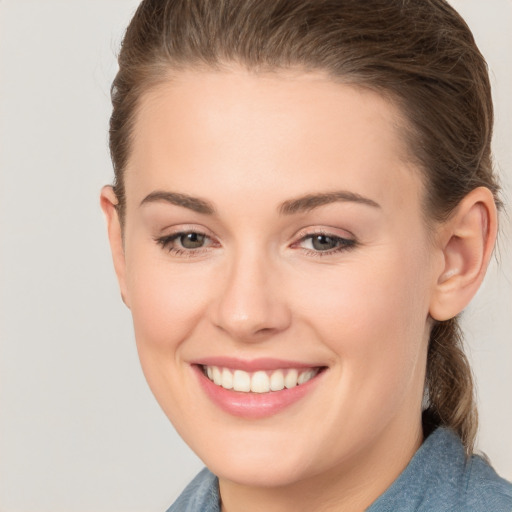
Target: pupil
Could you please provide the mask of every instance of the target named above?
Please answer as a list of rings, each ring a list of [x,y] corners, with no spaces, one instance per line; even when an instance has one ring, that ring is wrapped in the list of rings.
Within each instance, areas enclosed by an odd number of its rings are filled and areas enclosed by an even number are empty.
[[[181,245],[185,248],[190,249],[199,248],[203,246],[205,236],[197,233],[188,233],[181,236],[180,239]]]
[[[331,237],[324,235],[318,235],[313,238],[312,243],[313,246],[316,250],[323,251],[335,248],[336,246],[336,240]]]

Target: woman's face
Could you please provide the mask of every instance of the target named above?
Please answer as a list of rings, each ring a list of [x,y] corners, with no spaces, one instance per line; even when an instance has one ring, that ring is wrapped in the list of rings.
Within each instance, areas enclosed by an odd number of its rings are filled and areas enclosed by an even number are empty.
[[[127,204],[123,261],[118,261],[123,296],[132,312],[140,360],[148,382],[156,398],[182,437],[221,479],[247,484],[284,485],[331,472],[375,463],[385,455],[418,441],[429,324],[428,312],[436,265],[421,211],[422,186],[418,170],[408,161],[399,115],[394,106],[374,92],[333,82],[321,73],[280,72],[259,75],[236,68],[228,72],[186,71],[143,96],[134,129],[132,151],[126,173]],[[393,466],[393,455],[383,458]]]

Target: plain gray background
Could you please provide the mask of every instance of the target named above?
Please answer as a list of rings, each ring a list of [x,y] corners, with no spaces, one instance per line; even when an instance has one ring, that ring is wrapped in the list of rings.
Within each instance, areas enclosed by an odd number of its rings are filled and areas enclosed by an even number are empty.
[[[99,188],[113,178],[107,147],[110,83],[116,71],[115,55],[124,29],[138,1],[131,0],[0,0],[0,512],[118,512],[163,511],[202,465],[177,436],[150,393],[139,368],[129,314],[119,298],[98,200]],[[478,447],[487,453],[500,473],[512,480],[512,252],[510,226],[503,217],[499,266],[494,261],[483,288],[464,316],[469,350],[477,379],[481,417]],[[452,1],[467,20],[491,68],[497,114],[494,147],[497,165],[503,177],[504,195],[511,214],[512,166],[512,65],[512,0],[456,0]]]

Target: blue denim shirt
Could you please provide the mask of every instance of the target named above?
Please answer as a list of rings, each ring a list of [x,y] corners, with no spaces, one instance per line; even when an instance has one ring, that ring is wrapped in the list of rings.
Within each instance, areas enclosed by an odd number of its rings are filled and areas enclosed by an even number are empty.
[[[460,439],[450,429],[438,428],[424,442],[403,472],[387,490],[368,508],[368,512],[512,512],[512,484],[499,477],[489,464],[483,458],[474,455],[467,461]],[[218,480],[212,473],[205,469],[197,475],[167,512],[220,512],[220,506]]]

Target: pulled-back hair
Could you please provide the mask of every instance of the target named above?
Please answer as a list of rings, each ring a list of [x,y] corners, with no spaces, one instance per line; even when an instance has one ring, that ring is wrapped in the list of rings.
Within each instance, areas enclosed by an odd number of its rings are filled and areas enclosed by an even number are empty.
[[[124,173],[132,146],[133,128],[141,95],[158,84],[172,79],[172,74],[188,68],[218,70],[235,63],[254,71],[276,71],[293,67],[309,71],[323,71],[336,80],[372,89],[390,98],[398,107],[407,123],[405,136],[409,151],[421,171],[425,190],[423,209],[428,224],[446,220],[462,199],[475,187],[484,186],[492,191],[498,204],[498,186],[493,171],[490,147],[493,122],[493,111],[487,66],[466,23],[445,0],[144,0],[138,8],[127,30],[119,56],[119,70],[111,88],[113,108],[110,125],[110,147],[115,173],[114,189],[119,202],[118,209],[122,223],[125,215]],[[471,371],[462,347],[462,340],[457,318],[433,324],[429,344],[425,390],[424,427],[428,429],[441,425],[450,427],[459,434],[468,452],[472,452],[477,426],[477,419]]]

